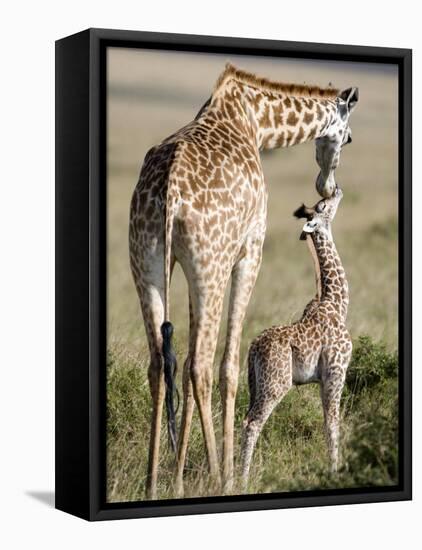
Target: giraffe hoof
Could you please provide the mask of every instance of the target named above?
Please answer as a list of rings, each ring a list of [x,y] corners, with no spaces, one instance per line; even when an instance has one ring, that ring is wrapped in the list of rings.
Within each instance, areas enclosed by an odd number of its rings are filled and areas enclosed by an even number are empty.
[[[223,485],[223,493],[224,495],[228,495],[232,493],[233,491],[233,480],[227,480]]]
[[[175,488],[175,497],[178,498],[184,498],[184,489],[183,484],[177,484]]]

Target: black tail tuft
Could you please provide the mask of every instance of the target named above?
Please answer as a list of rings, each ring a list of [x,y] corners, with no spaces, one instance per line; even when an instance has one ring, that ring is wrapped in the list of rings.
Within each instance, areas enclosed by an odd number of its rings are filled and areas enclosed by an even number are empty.
[[[177,368],[177,363],[175,354],[172,345],[173,326],[170,322],[166,321],[161,325],[161,332],[163,340],[162,347],[162,351],[164,363],[164,376],[166,388],[165,399],[167,418],[168,431],[171,447],[174,452],[176,452],[177,445],[176,422],[176,413],[174,403],[174,394],[177,393],[175,382],[175,376]]]
[[[249,398],[249,406],[247,414],[251,411],[254,404],[256,400],[256,377],[254,361],[253,343],[248,356],[248,376]]]

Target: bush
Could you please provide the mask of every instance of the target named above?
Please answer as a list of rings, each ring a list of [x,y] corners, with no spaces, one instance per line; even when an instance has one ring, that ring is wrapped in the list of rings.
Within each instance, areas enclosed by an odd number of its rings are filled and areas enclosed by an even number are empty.
[[[397,483],[398,477],[398,412],[397,385],[391,382],[385,386],[385,391],[376,391],[368,392],[365,400],[360,400],[360,411],[353,420],[350,436],[345,441],[346,452],[344,470],[353,481],[353,485],[359,486],[372,485],[391,485]]]
[[[358,397],[364,389],[371,388],[389,379],[397,379],[398,373],[398,356],[397,352],[389,354],[384,343],[376,343],[368,336],[360,336],[354,344],[352,359],[347,372],[346,381],[346,390]]]

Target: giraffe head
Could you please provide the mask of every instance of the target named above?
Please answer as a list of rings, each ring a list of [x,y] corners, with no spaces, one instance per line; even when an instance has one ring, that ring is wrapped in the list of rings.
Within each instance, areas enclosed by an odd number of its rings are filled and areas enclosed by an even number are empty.
[[[334,192],[330,198],[323,199],[316,203],[316,205],[312,207],[306,207],[303,203],[293,214],[298,218],[306,218],[307,220],[303,228],[300,238],[302,240],[306,240],[306,234],[319,233],[331,241],[333,240],[331,228],[331,224],[336,214],[338,206],[343,196],[342,190],[337,185]]]
[[[347,89],[340,93],[336,100],[336,110],[334,116],[324,132],[315,140],[316,146],[316,159],[320,169],[316,182],[316,188],[319,194],[325,198],[331,197],[335,191],[336,187],[334,172],[339,163],[340,153],[344,145],[351,143],[352,139],[349,123],[349,118],[359,99],[359,95],[358,88],[354,87]]]

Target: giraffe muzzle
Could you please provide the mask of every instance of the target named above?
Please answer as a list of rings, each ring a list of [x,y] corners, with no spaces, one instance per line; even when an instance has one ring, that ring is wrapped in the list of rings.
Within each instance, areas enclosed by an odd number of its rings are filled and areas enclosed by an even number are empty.
[[[328,198],[332,197],[336,190],[337,185],[336,184],[334,174],[334,170],[330,170],[328,175],[324,174],[320,171],[316,180],[316,189],[320,196],[324,198]]]

